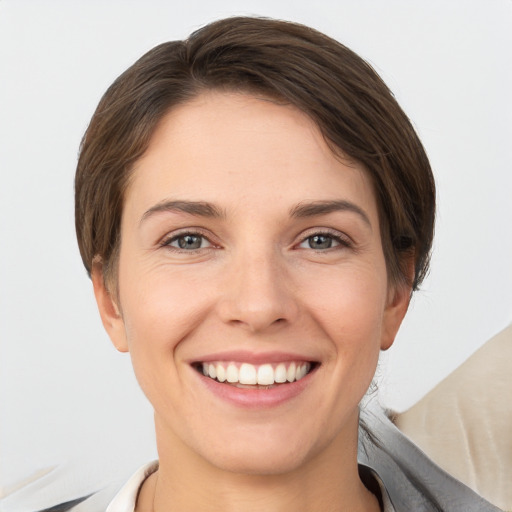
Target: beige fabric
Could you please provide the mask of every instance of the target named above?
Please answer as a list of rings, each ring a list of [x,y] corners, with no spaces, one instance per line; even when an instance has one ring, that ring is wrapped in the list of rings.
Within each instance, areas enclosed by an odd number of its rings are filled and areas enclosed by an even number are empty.
[[[489,341],[415,405],[407,411],[394,417],[395,424],[434,461],[441,467],[491,502],[504,510],[512,511],[512,325]]]

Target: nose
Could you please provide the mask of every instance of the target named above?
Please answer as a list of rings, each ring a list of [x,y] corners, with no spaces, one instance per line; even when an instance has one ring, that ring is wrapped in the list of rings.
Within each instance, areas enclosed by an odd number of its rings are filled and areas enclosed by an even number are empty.
[[[286,265],[279,256],[269,251],[258,255],[245,253],[229,264],[229,268],[224,275],[223,283],[222,298],[218,303],[218,311],[222,321],[232,325],[236,325],[254,333],[275,329],[295,321],[298,314],[298,304],[294,293],[292,280]]]

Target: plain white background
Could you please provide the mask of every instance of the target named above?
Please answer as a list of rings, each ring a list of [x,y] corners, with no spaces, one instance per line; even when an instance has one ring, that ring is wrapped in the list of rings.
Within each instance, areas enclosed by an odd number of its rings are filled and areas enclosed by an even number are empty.
[[[155,456],[151,410],[132,376],[129,357],[115,352],[100,325],[90,283],[81,264],[74,236],[73,211],[73,179],[79,142],[101,94],[116,77],[141,54],[160,42],[183,37],[212,19],[235,14],[256,14],[304,22],[342,41],[370,61],[387,82],[414,123],[426,147],[437,179],[439,204],[436,240],[431,274],[416,297],[394,347],[384,356],[380,371],[380,391],[382,403],[399,410],[409,407],[488,339],[512,321],[512,119],[511,94],[512,2],[508,0],[350,1],[248,0],[186,1],[0,1],[0,488],[41,468],[73,459],[83,461],[84,467],[96,467],[96,477],[129,471]]]

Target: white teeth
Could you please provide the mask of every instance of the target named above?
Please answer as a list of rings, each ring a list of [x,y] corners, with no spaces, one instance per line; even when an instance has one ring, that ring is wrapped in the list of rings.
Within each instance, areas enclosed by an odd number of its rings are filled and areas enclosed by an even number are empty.
[[[296,367],[295,363],[291,363],[287,371],[287,380],[288,382],[292,382],[295,380],[296,376]]]
[[[276,383],[283,383],[287,381],[287,370],[285,364],[281,363],[276,366],[274,378]]]
[[[219,382],[224,382],[226,379],[226,371],[222,365],[221,364],[217,364],[216,367],[216,377]]]
[[[308,367],[307,363],[306,363],[297,367],[296,372],[296,380],[300,380],[301,379],[306,375],[308,371]]]
[[[240,368],[239,375],[239,382],[242,384],[257,384],[257,377],[256,368],[252,365],[247,363],[243,363]]]
[[[248,385],[255,385],[268,386],[290,382],[298,381],[307,375],[311,367],[310,363],[280,363],[275,367],[269,363],[257,366],[247,363],[243,363],[238,367],[236,363],[211,362],[213,363],[202,363],[202,374],[220,382],[237,383]]]
[[[227,382],[231,383],[235,383],[239,381],[239,373],[238,368],[232,363],[228,365],[226,372],[226,378]]]
[[[270,364],[264,364],[258,368],[257,375],[257,383],[260,385],[270,385],[274,384],[274,370]]]

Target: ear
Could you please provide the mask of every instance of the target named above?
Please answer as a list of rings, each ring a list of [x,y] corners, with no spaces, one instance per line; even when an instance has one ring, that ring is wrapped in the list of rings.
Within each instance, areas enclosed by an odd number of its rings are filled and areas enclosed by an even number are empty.
[[[404,283],[394,285],[390,285],[388,296],[388,302],[384,314],[381,342],[381,350],[386,350],[390,348],[394,341],[399,328],[407,311],[410,301],[412,289],[408,284]]]
[[[103,325],[113,344],[119,352],[128,352],[128,346],[124,321],[117,302],[113,297],[105,283],[103,272],[103,265],[101,261],[95,261],[93,264],[91,275],[95,296],[98,308]]]

